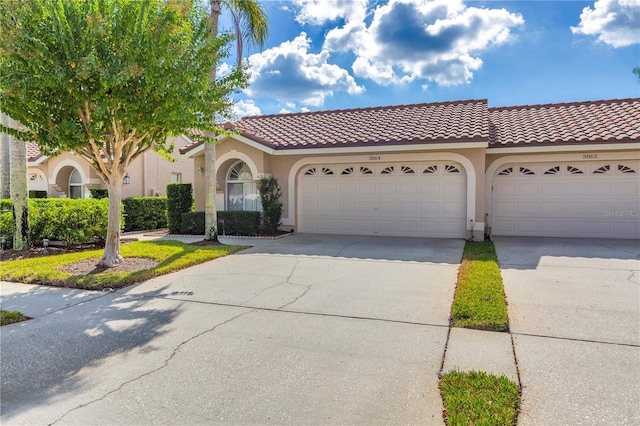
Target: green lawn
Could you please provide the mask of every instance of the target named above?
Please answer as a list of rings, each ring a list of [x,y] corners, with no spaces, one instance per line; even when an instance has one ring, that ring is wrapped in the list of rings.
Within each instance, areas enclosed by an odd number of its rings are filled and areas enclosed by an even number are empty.
[[[458,327],[498,331],[507,331],[509,327],[507,307],[502,280],[493,243],[489,242],[466,242],[452,309],[452,325]]]
[[[14,323],[23,321],[29,319],[29,318],[19,312],[15,311],[10,311],[0,310],[0,326],[2,326]]]
[[[468,372],[453,371],[446,374],[441,378],[440,387],[445,409],[445,420],[448,426],[487,425],[516,425],[519,403],[519,391],[517,385],[505,376],[498,377],[487,373],[474,371]]]
[[[104,250],[97,250],[3,262],[0,271],[0,280],[95,290],[99,290],[106,287],[115,288],[120,288],[224,256],[246,248],[242,246],[215,245],[195,246],[172,240],[159,240],[157,241],[134,242],[122,245],[121,253],[124,258],[131,257],[151,258],[160,263],[155,267],[135,272],[126,272],[112,273],[106,272],[81,276],[61,271],[58,267],[64,265],[72,264],[78,261],[88,259],[100,259]]]

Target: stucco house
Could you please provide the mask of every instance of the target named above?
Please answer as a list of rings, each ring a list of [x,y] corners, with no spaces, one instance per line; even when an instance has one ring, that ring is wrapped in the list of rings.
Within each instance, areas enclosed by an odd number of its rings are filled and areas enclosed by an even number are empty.
[[[89,188],[106,188],[102,181],[89,165],[87,161],[70,153],[63,153],[54,157],[48,157],[42,154],[35,143],[29,142],[27,145],[29,190],[36,190],[47,191],[48,197],[86,198],[90,196]],[[149,151],[131,162],[126,171],[128,175],[123,179],[122,197],[166,195],[166,187],[169,182],[193,182],[196,171],[193,166],[193,160],[180,155],[179,149],[190,145],[194,142],[185,136],[179,136],[169,140],[174,143],[173,157],[176,161],[170,162],[155,152]]]
[[[235,133],[222,138],[217,147],[217,207],[228,210],[259,210],[256,180],[263,175],[274,175],[282,185],[284,210],[281,228],[308,233],[483,239],[484,235],[640,238],[640,102],[639,98],[555,104],[489,108],[487,99],[247,117],[225,126]],[[204,163],[203,141],[195,141],[179,151],[194,161],[193,170],[202,170]],[[197,210],[204,210],[204,177],[194,172],[194,186]]]

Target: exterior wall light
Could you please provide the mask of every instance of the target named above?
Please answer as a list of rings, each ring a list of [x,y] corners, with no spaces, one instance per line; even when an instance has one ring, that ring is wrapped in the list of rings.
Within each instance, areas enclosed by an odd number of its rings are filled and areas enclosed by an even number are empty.
[[[123,179],[123,184],[130,184],[130,176],[126,175],[125,175]]]

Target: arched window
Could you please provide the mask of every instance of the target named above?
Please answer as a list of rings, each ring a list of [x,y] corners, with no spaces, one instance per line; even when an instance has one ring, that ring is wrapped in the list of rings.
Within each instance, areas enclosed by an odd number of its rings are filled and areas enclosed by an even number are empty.
[[[261,206],[260,198],[256,183],[249,168],[245,162],[239,161],[230,168],[227,178],[226,210],[233,211],[261,211]]]
[[[68,193],[70,198],[83,198],[83,189],[82,178],[80,174],[76,168],[70,173],[69,184],[69,189]]]

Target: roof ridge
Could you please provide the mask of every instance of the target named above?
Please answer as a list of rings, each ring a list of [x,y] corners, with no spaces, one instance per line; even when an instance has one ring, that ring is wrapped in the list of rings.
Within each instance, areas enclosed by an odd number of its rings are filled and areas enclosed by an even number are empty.
[[[246,116],[236,121],[236,123],[244,120],[253,119],[257,119],[292,116],[313,115],[323,115],[339,113],[341,114],[364,111],[391,110],[406,108],[412,108],[428,106],[450,105],[454,104],[456,105],[474,103],[488,103],[488,98],[482,98],[480,99],[470,99],[449,101],[429,102],[407,104],[385,105],[381,105],[369,107],[364,107],[326,110],[299,112],[295,112],[274,114],[270,114]]]
[[[489,107],[489,112],[497,111],[529,109],[539,109],[551,107],[560,107],[581,105],[604,104],[631,102],[640,101],[640,97],[636,98],[608,99],[595,100],[579,101],[569,102],[553,103],[537,104],[515,105],[509,106]]]

